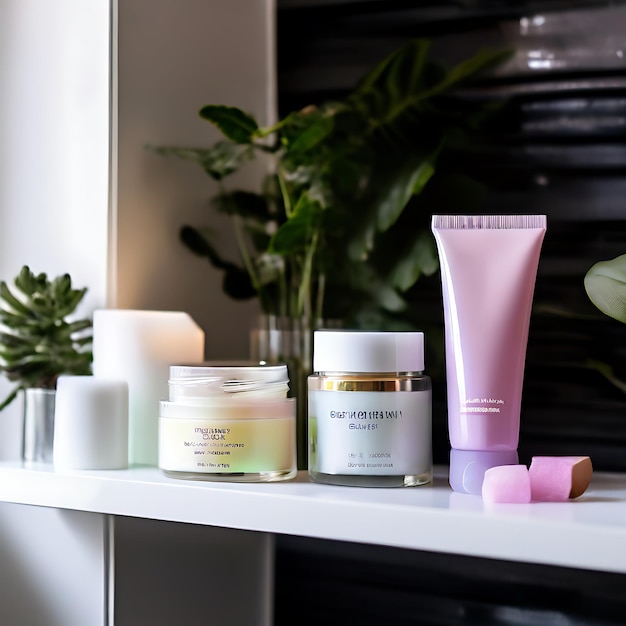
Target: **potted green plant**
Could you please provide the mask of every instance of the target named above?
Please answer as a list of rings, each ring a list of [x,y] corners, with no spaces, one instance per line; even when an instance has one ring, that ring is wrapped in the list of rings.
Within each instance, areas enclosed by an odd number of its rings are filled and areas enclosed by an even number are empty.
[[[199,116],[219,129],[224,137],[209,148],[151,147],[158,153],[195,161],[220,187],[212,206],[231,217],[240,253],[239,262],[223,258],[208,229],[185,224],[179,233],[183,243],[192,253],[205,258],[224,273],[223,290],[235,299],[257,297],[270,323],[265,336],[284,325],[296,335],[297,354],[292,359],[279,348],[271,354],[254,354],[264,359],[275,357],[289,363],[293,388],[304,406],[304,380],[310,369],[310,331],[324,320],[335,319],[353,327],[401,327],[406,303],[404,295],[422,275],[432,275],[438,268],[438,258],[431,235],[429,221],[435,190],[445,188],[446,184],[431,185],[448,150],[466,141],[490,112],[490,106],[456,97],[455,88],[508,56],[507,52],[482,51],[449,69],[430,58],[428,40],[414,40],[399,48],[368,73],[345,98],[293,111],[273,125],[262,128],[251,115],[235,107],[213,104],[202,107]],[[271,159],[270,173],[261,191],[227,190],[222,181],[257,156]],[[464,197],[464,208],[468,210],[469,198]],[[300,455],[305,447],[300,435]]]
[[[11,403],[20,391],[24,391],[24,431],[23,454],[25,460],[51,460],[54,405],[54,396],[57,378],[62,374],[86,375],[91,373],[91,319],[69,320],[86,293],[86,288],[73,290],[70,276],[65,274],[50,280],[44,272],[36,275],[25,265],[10,286],[4,281],[0,281],[0,372],[16,385],[0,405],[0,411]]]
[[[405,307],[402,295],[423,274],[431,274],[437,270],[437,256],[428,228],[406,228],[414,223],[406,213],[420,212],[410,201],[426,189],[447,149],[465,140],[490,111],[488,106],[455,97],[454,88],[507,57],[507,52],[481,51],[449,70],[429,58],[429,41],[419,40],[406,43],[367,74],[346,98],[291,112],[273,126],[261,127],[252,116],[235,107],[211,104],[200,109],[200,116],[218,128],[225,137],[209,148],[153,147],[156,152],[195,161],[222,187],[212,203],[215,209],[231,216],[241,256],[239,261],[224,260],[208,229],[186,224],[180,231],[181,240],[190,250],[224,272],[223,290],[235,299],[258,297],[263,313],[311,320],[333,318],[359,322],[367,311],[394,313]],[[261,154],[272,159],[271,173],[261,191],[226,190],[222,182],[246,163]]]

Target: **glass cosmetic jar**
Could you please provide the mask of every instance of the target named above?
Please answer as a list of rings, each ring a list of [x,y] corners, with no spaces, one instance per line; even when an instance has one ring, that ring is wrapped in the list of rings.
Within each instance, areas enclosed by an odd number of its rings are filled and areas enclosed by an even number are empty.
[[[423,332],[377,332],[321,330],[314,333],[314,373],[308,380],[309,474],[313,481],[339,485],[392,487],[397,486],[414,486],[429,483],[432,479],[431,380],[424,373]]]
[[[286,365],[267,365],[243,362],[170,367],[169,400],[160,402],[158,466],[168,475],[179,478],[224,481],[253,482],[265,482],[291,479],[296,473],[295,426],[296,400],[287,398],[289,380]]]

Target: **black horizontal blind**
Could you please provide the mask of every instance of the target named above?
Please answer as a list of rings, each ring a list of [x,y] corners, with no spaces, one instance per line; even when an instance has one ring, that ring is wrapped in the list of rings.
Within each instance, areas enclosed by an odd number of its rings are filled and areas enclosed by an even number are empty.
[[[626,327],[602,315],[587,301],[582,277],[595,261],[626,254],[626,8],[623,2],[505,2],[501,0],[413,1],[385,0],[278,0],[278,81],[280,114],[343,95],[370,67],[411,37],[431,38],[435,56],[449,64],[471,55],[482,45],[517,50],[511,62],[495,75],[465,90],[464,97],[502,103],[504,108],[485,140],[454,155],[456,169],[483,183],[489,191],[483,209],[489,213],[546,213],[549,223],[539,268],[527,355],[519,457],[527,463],[532,455],[590,455],[596,470],[626,471],[626,396],[589,365],[590,359],[609,364],[626,381]],[[494,625],[563,623],[580,625],[625,623],[622,576],[462,557],[284,537],[277,537],[275,624],[293,624]],[[409,296],[415,325],[426,331],[428,372],[433,378],[434,460],[445,464],[448,458],[440,278],[418,280]],[[463,207],[446,207],[440,212],[463,213]]]
[[[626,327],[600,314],[586,298],[582,277],[593,263],[626,253],[626,5],[621,2],[508,2],[484,0],[449,2],[278,0],[278,84],[280,114],[344,94],[366,70],[411,37],[426,37],[433,41],[433,55],[450,64],[472,54],[484,45],[515,50],[514,58],[492,76],[466,89],[462,96],[503,103],[503,110],[485,140],[454,156],[456,168],[484,184],[489,191],[483,210],[489,213],[546,213],[548,229],[542,253],[532,316],[525,379],[520,448],[522,462],[537,454],[589,454],[596,469],[626,471],[626,396],[589,364],[594,360],[611,365],[616,375],[626,381]],[[447,463],[448,446],[443,368],[437,357],[441,352],[441,295],[438,277],[421,279],[410,295],[416,326],[426,329],[429,352],[427,367],[434,384],[434,461]],[[446,207],[441,212],[463,213],[463,207]]]
[[[563,568],[450,555],[300,538],[278,537],[275,626],[305,626],[357,624],[361,626],[545,626],[559,625],[578,626],[616,626],[624,623],[625,598],[623,576],[613,573],[583,571]]]

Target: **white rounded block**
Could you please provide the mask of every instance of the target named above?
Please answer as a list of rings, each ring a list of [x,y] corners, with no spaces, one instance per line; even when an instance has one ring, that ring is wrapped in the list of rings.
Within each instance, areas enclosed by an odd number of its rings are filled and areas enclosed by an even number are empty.
[[[57,382],[53,454],[54,469],[67,470],[100,469],[124,469],[128,467],[128,413],[129,401],[128,384],[123,380],[99,379],[92,376],[60,376]]]

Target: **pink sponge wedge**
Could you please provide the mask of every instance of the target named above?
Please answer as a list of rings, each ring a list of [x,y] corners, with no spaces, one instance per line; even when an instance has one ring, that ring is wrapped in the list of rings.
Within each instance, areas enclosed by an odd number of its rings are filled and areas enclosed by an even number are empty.
[[[529,472],[525,465],[504,465],[490,468],[485,471],[482,487],[482,493],[483,501],[487,503],[529,503],[531,500],[531,490]]]
[[[576,498],[583,494],[589,486],[592,475],[592,464],[589,456],[564,456],[560,457],[538,456],[532,458],[529,470],[532,500],[537,501],[565,501],[571,498]]]
[[[593,470],[590,456],[567,456],[557,457],[539,456],[532,458],[530,469],[523,465],[506,465],[493,467],[485,470],[482,488],[482,498],[487,503],[528,503],[532,501],[541,502],[559,502],[578,497],[584,493],[590,484]]]

